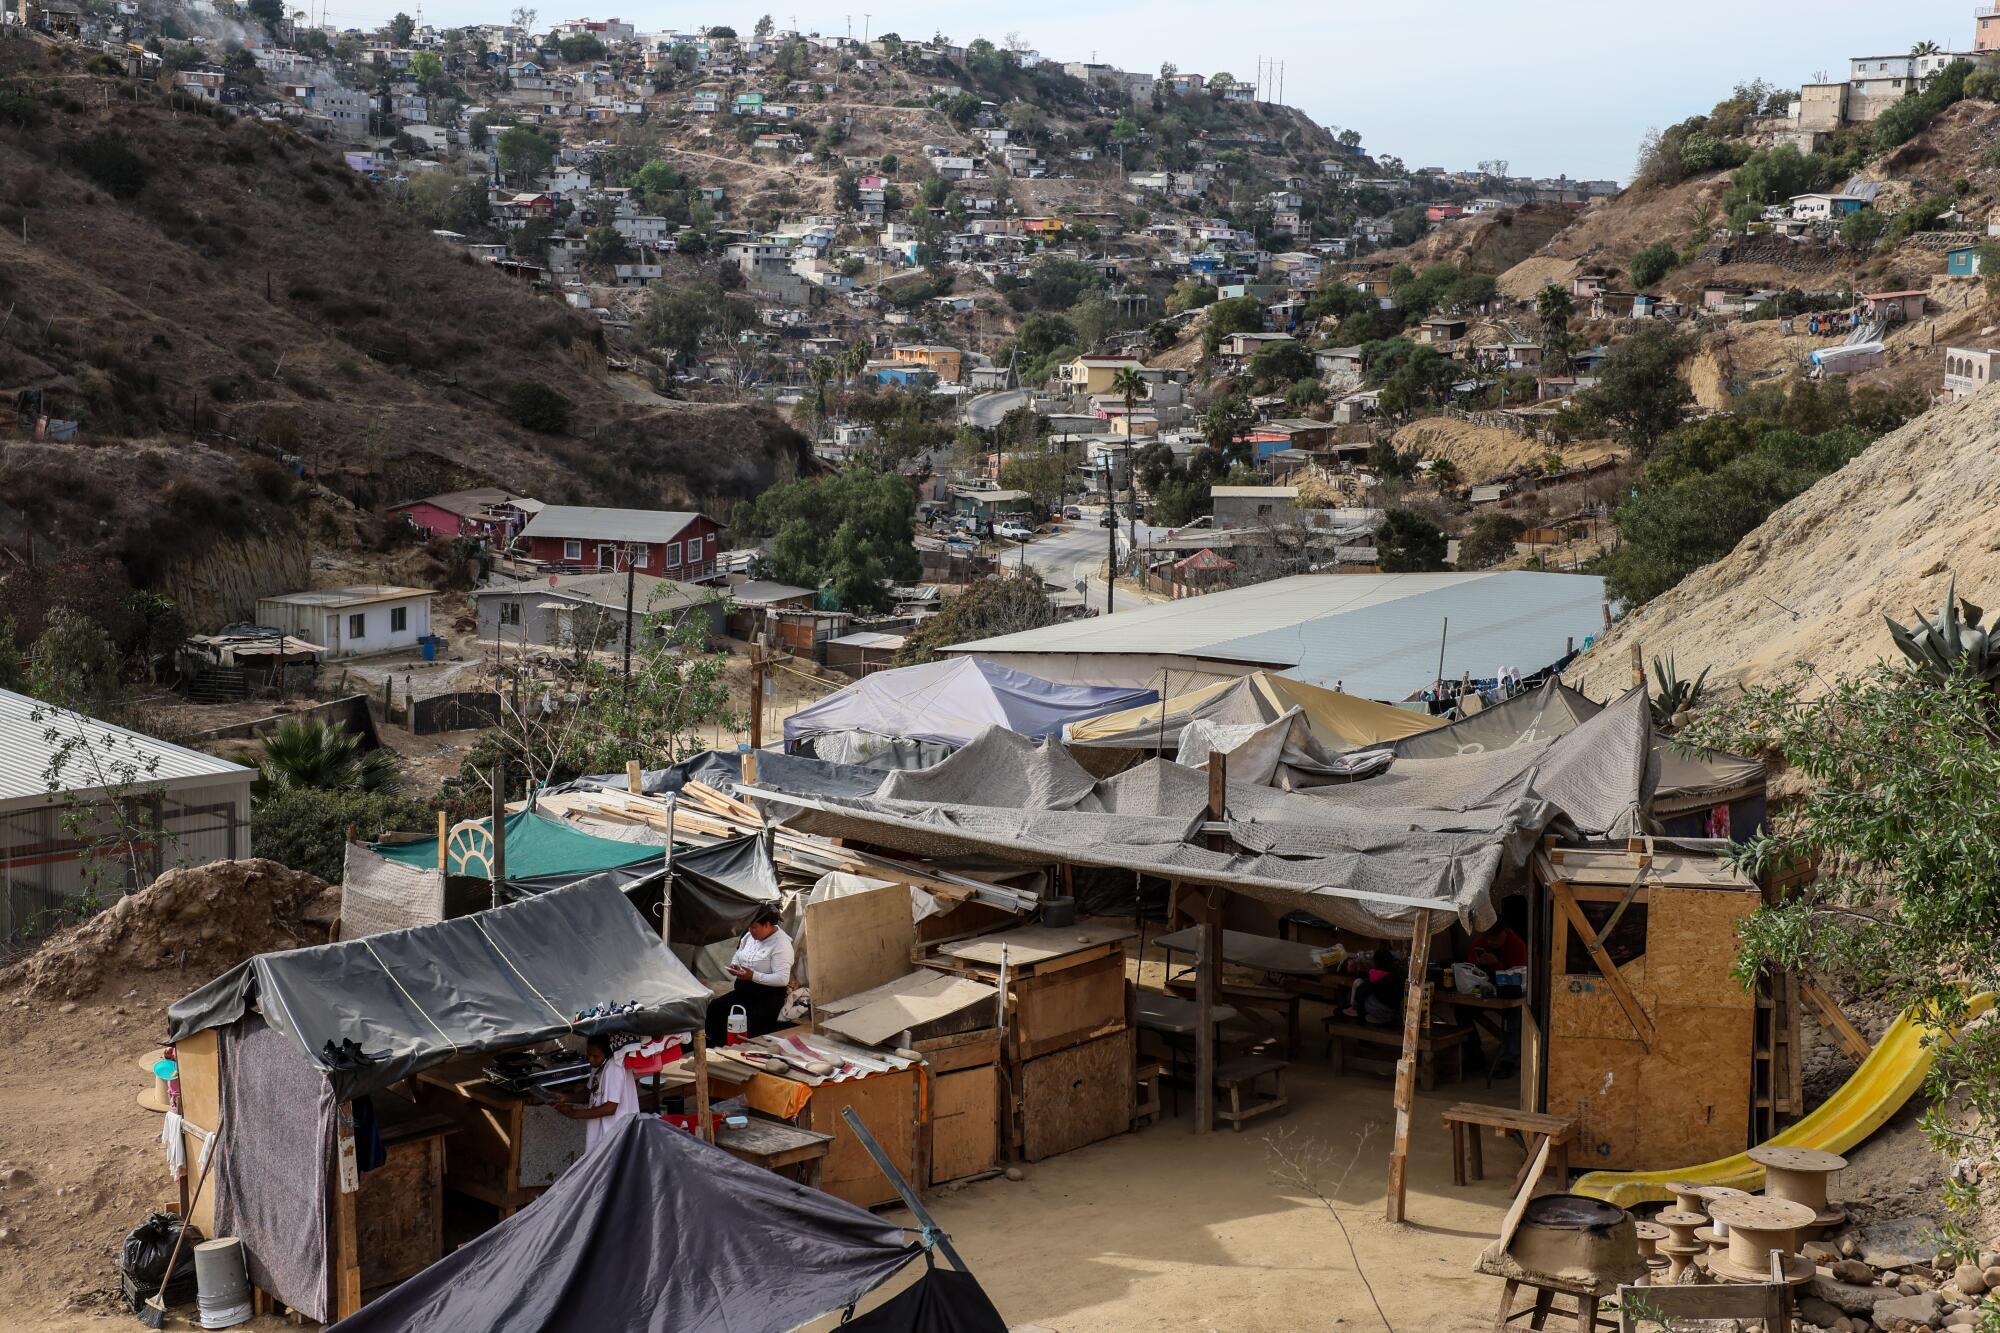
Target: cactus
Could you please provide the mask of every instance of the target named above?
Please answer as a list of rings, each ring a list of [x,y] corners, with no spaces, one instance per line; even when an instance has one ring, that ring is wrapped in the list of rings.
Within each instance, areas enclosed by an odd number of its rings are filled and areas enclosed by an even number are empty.
[[[1705,667],[1692,682],[1678,676],[1673,658],[1656,657],[1651,664],[1659,691],[1651,697],[1650,705],[1654,726],[1661,728],[1678,727],[1701,697],[1709,668]]]
[[[1916,628],[1907,628],[1885,615],[1892,639],[1901,652],[1920,670],[1941,682],[1961,671],[1991,687],[2000,682],[2000,646],[1995,643],[1988,628],[1982,626],[1983,610],[1967,600],[1956,598],[1954,575],[1941,611],[1935,622],[1916,611]]]

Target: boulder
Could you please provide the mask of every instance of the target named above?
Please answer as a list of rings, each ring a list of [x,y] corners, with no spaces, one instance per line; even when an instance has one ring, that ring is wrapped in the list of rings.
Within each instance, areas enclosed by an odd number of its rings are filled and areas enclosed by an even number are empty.
[[[1832,1275],[1840,1281],[1860,1285],[1873,1285],[1877,1278],[1875,1270],[1868,1264],[1860,1260],[1851,1258],[1838,1261],[1831,1266]]]
[[[1878,1329],[1891,1330],[1898,1328],[1899,1324],[1906,1323],[1922,1328],[1934,1328],[1940,1322],[1943,1310],[1941,1299],[1933,1292],[1925,1292],[1914,1296],[1890,1298],[1877,1303],[1872,1312],[1873,1322]]]
[[[1983,1271],[1975,1265],[1968,1263],[1961,1263],[1956,1266],[1953,1273],[1953,1280],[1961,1293],[1969,1297],[1975,1297],[1984,1293],[1987,1286]]]
[[[1893,1297],[1894,1293],[1882,1287],[1845,1282],[1825,1274],[1815,1274],[1808,1284],[1807,1293],[1824,1301],[1849,1315],[1870,1315],[1879,1302]]]

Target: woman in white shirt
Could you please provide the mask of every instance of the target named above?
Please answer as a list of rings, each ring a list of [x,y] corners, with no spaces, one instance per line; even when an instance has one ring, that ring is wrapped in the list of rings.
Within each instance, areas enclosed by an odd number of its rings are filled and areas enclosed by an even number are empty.
[[[726,1044],[728,1015],[733,1006],[743,1006],[748,1018],[747,1036],[759,1036],[779,1028],[778,1016],[786,996],[795,956],[794,943],[779,926],[780,916],[773,907],[758,912],[731,959],[727,970],[735,982],[732,990],[711,1000],[706,1013],[707,1042],[713,1047]]]
[[[558,1113],[569,1118],[586,1121],[586,1151],[594,1148],[612,1132],[618,1119],[639,1113],[638,1088],[635,1078],[626,1067],[618,1045],[604,1034],[592,1034],[586,1040],[586,1056],[592,1070],[587,1087],[588,1104],[567,1100],[555,1106]]]

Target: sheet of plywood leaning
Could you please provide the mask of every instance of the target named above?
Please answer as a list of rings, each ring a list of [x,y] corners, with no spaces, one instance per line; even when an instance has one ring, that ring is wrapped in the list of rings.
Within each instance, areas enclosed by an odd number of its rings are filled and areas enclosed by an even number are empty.
[[[1563,920],[1559,905],[1550,968],[1547,1110],[1579,1120],[1572,1162],[1580,1169],[1651,1169],[1682,1162],[1711,1160],[1743,1149],[1749,1131],[1756,999],[1730,975],[1737,953],[1737,925],[1761,900],[1753,885],[1707,868],[1674,872],[1702,887],[1655,882],[1656,871],[1630,901],[1625,929],[1632,930],[1631,912],[1644,907],[1643,953],[1618,965],[1619,977],[1652,1025],[1651,1034],[1642,1034]],[[1634,861],[1624,884],[1570,883],[1569,890],[1585,908],[1620,902],[1633,877],[1646,869]]]

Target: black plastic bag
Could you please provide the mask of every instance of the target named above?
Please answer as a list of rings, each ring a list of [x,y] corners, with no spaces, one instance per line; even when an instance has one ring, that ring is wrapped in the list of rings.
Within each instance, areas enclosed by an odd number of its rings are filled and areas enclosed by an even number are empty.
[[[127,1235],[121,1247],[119,1262],[122,1296],[135,1314],[159,1291],[183,1224],[179,1216],[155,1212]],[[196,1289],[194,1249],[204,1238],[199,1228],[189,1225],[187,1239],[181,1244],[171,1280],[167,1283],[165,1303],[170,1306],[195,1299]]]

